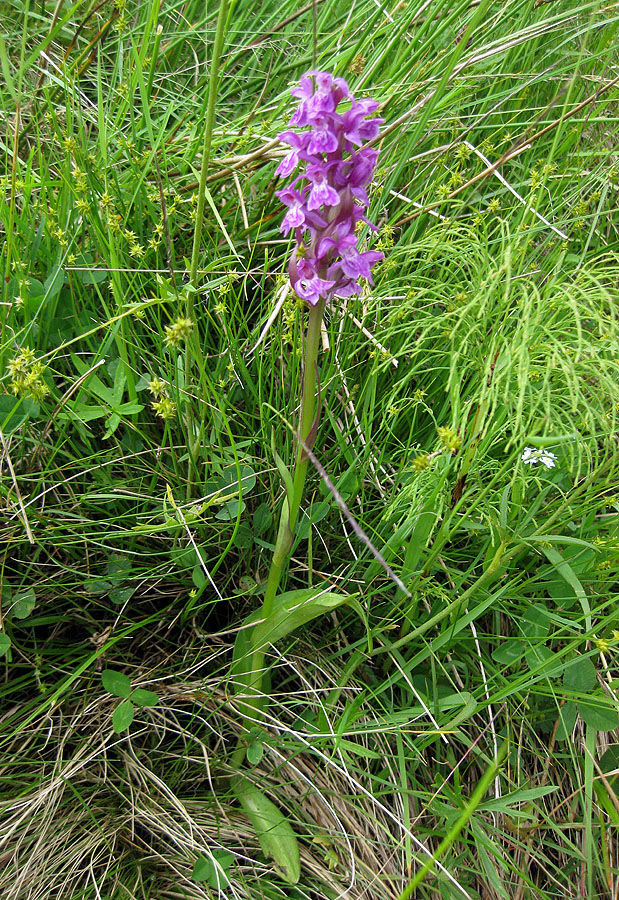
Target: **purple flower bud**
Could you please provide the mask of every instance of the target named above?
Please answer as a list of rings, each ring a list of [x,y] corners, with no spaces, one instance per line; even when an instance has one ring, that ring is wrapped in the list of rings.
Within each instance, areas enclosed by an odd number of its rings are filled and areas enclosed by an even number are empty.
[[[312,185],[307,204],[308,211],[318,209],[322,206],[337,206],[340,201],[340,196],[337,190],[328,181],[328,166],[312,164],[307,166],[306,173]]]
[[[281,226],[282,232],[295,231],[296,247],[289,264],[291,283],[297,295],[313,306],[328,295],[348,296],[362,291],[358,279],[363,278],[372,282],[371,268],[384,257],[379,251],[360,251],[355,234],[356,222],[363,221],[373,230],[377,230],[363,214],[369,203],[365,187],[371,182],[379,151],[361,145],[378,137],[382,118],[371,118],[379,103],[370,99],[354,100],[344,79],[334,78],[329,72],[311,71],[304,74],[292,93],[300,102],[290,121],[291,126],[309,130],[281,132],[279,139],[291,148],[277,168],[276,174],[285,177],[293,173],[301,163],[305,164],[303,171],[277,195],[288,209]],[[350,100],[350,107],[342,114],[336,110],[343,99]]]
[[[316,270],[314,261],[310,258],[297,258],[294,253],[289,265],[289,271],[292,285],[297,295],[306,300],[311,305],[315,306],[321,298],[327,296],[335,285],[335,281],[321,278]]]
[[[298,192],[289,187],[276,193],[283,204],[289,207],[288,211],[282,223],[280,230],[285,233],[294,228],[300,227],[305,223],[304,204],[303,197]]]
[[[300,135],[292,131],[281,132],[277,137],[280,141],[289,144],[292,148],[290,152],[286,155],[276,170],[276,175],[286,177],[292,173],[298,164],[300,154],[306,145],[309,135],[305,134]]]

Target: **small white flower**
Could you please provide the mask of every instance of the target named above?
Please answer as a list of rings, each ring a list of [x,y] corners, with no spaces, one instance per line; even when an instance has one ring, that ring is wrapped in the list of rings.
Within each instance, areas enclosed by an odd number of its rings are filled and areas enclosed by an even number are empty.
[[[538,463],[542,463],[545,467],[550,468],[555,467],[557,458],[555,454],[550,451],[537,449],[532,447],[526,447],[521,457],[522,462],[526,464],[535,465]]]

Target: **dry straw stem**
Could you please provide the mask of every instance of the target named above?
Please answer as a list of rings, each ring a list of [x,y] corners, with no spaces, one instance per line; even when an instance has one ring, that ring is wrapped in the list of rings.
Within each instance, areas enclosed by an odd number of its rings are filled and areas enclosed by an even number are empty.
[[[111,718],[116,701],[93,684],[21,731],[3,749],[0,766],[4,779],[13,780],[28,765],[20,796],[0,799],[0,893],[4,900],[44,900],[56,894],[75,898],[87,889],[109,897],[125,891],[137,897],[149,881],[159,897],[172,900],[180,887],[189,900],[206,900],[210,893],[191,878],[194,859],[222,847],[234,854],[236,860],[230,871],[232,897],[253,898],[258,879],[270,870],[258,857],[258,844],[246,819],[224,796],[228,770],[217,763],[223,755],[222,736],[233,741],[236,720],[216,680],[200,678],[224,648],[224,644],[185,671],[178,671],[169,687],[164,651],[160,664],[137,682],[159,693],[160,705],[141,712],[128,736],[112,735]],[[393,767],[391,742],[395,732],[372,720],[360,720],[345,740],[360,744],[353,770],[340,751],[324,753],[316,745],[316,738],[293,727],[294,711],[279,703],[277,697],[264,725],[282,750],[266,745],[267,764],[253,769],[253,775],[281,805],[295,811],[296,826],[303,835],[302,856],[305,875],[320,891],[346,892],[354,900],[392,898],[406,876],[403,844],[392,842],[392,827],[402,828],[401,816],[372,793],[371,755],[381,753],[388,767]],[[328,741],[337,748],[335,724],[363,687],[351,682],[342,693],[338,707],[323,705],[324,683],[337,684],[338,672],[328,659],[320,659],[312,649],[312,664],[304,656],[278,657],[277,673],[291,672],[300,685],[303,702],[317,703],[329,723]],[[149,859],[148,875],[134,858]],[[425,853],[422,843],[411,832],[410,839]],[[218,791],[212,792],[213,779],[219,780]],[[456,887],[458,880],[444,872]]]

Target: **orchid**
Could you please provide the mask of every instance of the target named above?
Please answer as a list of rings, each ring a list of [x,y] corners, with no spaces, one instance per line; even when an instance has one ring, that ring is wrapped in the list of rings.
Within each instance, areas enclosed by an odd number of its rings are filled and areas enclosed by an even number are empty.
[[[318,360],[322,320],[327,298],[337,295],[344,297],[361,292],[360,278],[372,283],[371,268],[384,257],[380,251],[360,250],[355,230],[361,221],[373,228],[363,213],[369,204],[366,189],[374,170],[379,152],[361,145],[377,137],[382,118],[369,119],[379,105],[373,100],[355,101],[345,81],[326,72],[310,71],[291,92],[300,101],[289,125],[306,131],[282,131],[278,139],[290,148],[279,164],[276,175],[293,179],[277,193],[286,210],[281,227],[282,233],[294,232],[296,246],[289,261],[289,276],[295,292],[308,306],[307,327],[303,343],[303,368],[299,422],[293,472],[288,472],[283,460],[276,455],[277,467],[282,475],[287,498],[281,507],[279,527],[260,609],[248,617],[249,628],[240,629],[235,645],[232,681],[247,712],[244,717],[245,734],[250,734],[263,717],[270,698],[264,692],[268,644],[336,607],[351,601],[351,597],[318,587],[278,593],[284,571],[290,557],[320,412]],[[264,793],[242,771],[247,741],[242,735],[230,762],[236,771],[231,788],[255,827],[265,854],[272,857],[282,876],[290,883],[296,883],[301,875],[298,842],[290,824]],[[350,101],[342,114],[336,110],[342,100]]]
[[[366,187],[372,178],[379,152],[362,144],[378,137],[380,124],[385,120],[373,116],[379,104],[371,99],[354,100],[345,79],[333,77],[330,73],[311,70],[291,92],[300,102],[290,121],[290,126],[309,129],[301,132],[288,130],[278,134],[279,140],[291,148],[277,168],[276,175],[288,177],[301,167],[300,173],[276,195],[288,209],[281,225],[282,233],[295,232],[296,246],[288,265],[291,283],[297,295],[313,307],[329,295],[347,296],[360,293],[359,278],[367,279],[372,285],[371,268],[384,257],[379,251],[359,251],[355,229],[360,220],[375,229],[363,214],[369,203]],[[343,112],[336,111],[341,101],[349,101],[350,107]]]

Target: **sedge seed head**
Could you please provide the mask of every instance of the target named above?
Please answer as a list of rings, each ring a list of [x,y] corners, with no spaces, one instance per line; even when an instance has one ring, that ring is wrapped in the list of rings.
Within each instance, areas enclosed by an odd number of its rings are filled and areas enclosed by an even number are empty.
[[[438,436],[445,449],[449,450],[451,452],[457,451],[461,445],[461,438],[454,430],[448,427],[438,427],[437,432]]]
[[[163,398],[153,403],[152,408],[159,417],[165,420],[172,418],[176,415],[177,407],[175,403],[167,397],[163,397]]]
[[[170,325],[165,327],[165,338],[164,342],[166,347],[177,348],[186,341],[190,334],[193,327],[193,323],[190,319],[183,317],[179,317]]]

